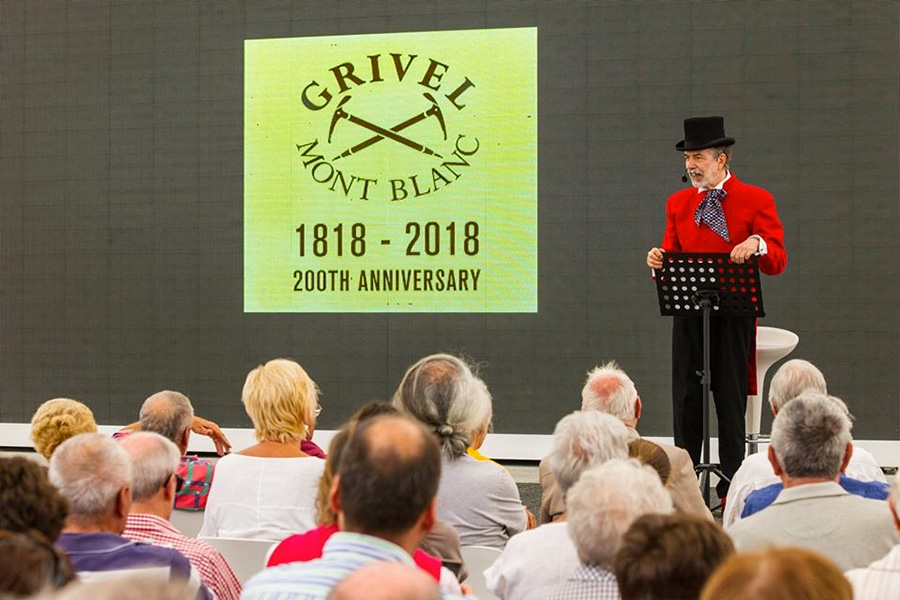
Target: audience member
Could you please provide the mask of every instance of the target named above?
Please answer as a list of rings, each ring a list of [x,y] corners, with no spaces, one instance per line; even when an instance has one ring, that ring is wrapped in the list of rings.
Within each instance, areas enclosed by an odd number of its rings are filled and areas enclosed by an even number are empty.
[[[784,488],[773,504],[761,512],[735,523],[729,531],[739,552],[769,546],[801,546],[820,552],[831,559],[843,570],[865,566],[886,553],[898,541],[887,503],[849,494],[838,485],[840,470],[847,465],[853,450],[850,434],[851,422],[844,409],[832,398],[816,392],[806,392],[782,406],[773,422],[771,443],[768,455],[774,471],[782,480]]]
[[[33,596],[39,592],[60,589],[76,579],[75,574],[66,556],[51,545],[39,532],[23,533],[0,530],[0,598],[21,598]]]
[[[436,494],[440,478],[441,462],[440,450],[434,437],[413,421],[401,416],[379,416],[360,423],[351,434],[342,455],[330,496],[331,504],[337,513],[341,531],[331,536],[324,548],[322,558],[307,562],[287,564],[267,569],[247,582],[242,596],[243,600],[278,597],[284,600],[325,598],[333,588],[351,573],[368,564],[380,561],[413,565],[412,555],[436,519]]]
[[[24,533],[37,531],[50,542],[56,542],[63,528],[68,511],[68,504],[48,479],[46,468],[23,456],[0,457],[0,530]]]
[[[673,511],[672,497],[663,486],[656,472],[632,459],[613,459],[585,471],[566,494],[566,515],[569,534],[573,540],[581,563],[567,580],[546,597],[552,600],[577,600],[591,598],[617,600],[619,596],[618,586],[612,570],[614,557],[619,548],[623,535],[637,518],[646,514],[667,514]]]
[[[504,600],[543,600],[550,589],[564,582],[579,564],[578,555],[567,529],[564,513],[557,521],[517,535],[510,539],[500,557],[485,573],[487,588]],[[560,420],[554,431],[552,452],[549,457],[550,466],[562,496],[574,484],[585,469],[612,459],[625,459],[628,455],[628,434],[625,426],[615,417],[595,411],[577,411]]]
[[[178,476],[182,482],[176,495],[175,508],[186,510],[201,510],[205,508],[214,473],[215,462],[187,454],[191,431],[208,431],[220,455],[224,455],[230,447],[230,443],[215,423],[196,417],[190,399],[178,392],[165,390],[152,395],[146,399],[141,408],[138,423],[114,434],[114,438],[120,440],[131,434],[131,428],[159,434],[176,444],[181,454]]]
[[[645,439],[631,439],[628,445],[628,456],[637,460],[642,464],[649,466],[655,470],[664,486],[667,485],[671,475],[671,464],[665,450],[657,444]]]
[[[414,417],[437,436],[443,455],[443,470],[438,498],[438,516],[457,530],[463,545],[480,545],[503,548],[509,538],[533,524],[533,519],[521,502],[517,486],[507,471],[494,462],[478,460],[466,453],[475,436],[490,423],[492,412],[491,397],[484,382],[474,375],[468,365],[459,358],[444,354],[436,354],[421,359],[408,369],[394,394],[393,403],[398,409]]]
[[[758,552],[736,554],[727,560],[714,572],[700,596],[702,600],[854,600],[851,586],[833,562],[818,553],[802,548],[783,547],[766,549]]]
[[[716,567],[734,553],[734,545],[719,525],[693,515],[670,515],[650,514],[638,518],[624,535],[614,561],[614,573],[618,582],[622,600],[697,600],[705,583]]]
[[[403,564],[378,562],[363,567],[352,573],[337,585],[328,596],[328,600],[440,600],[440,592],[435,582],[419,570]]]
[[[58,544],[68,555],[80,579],[85,580],[101,577],[116,570],[119,575],[150,569],[171,579],[188,579],[200,598],[211,597],[186,558],[175,550],[131,541],[121,536],[132,502],[131,490],[132,470],[129,460],[123,449],[109,437],[96,433],[86,433],[70,438],[57,448],[50,460],[49,478],[70,505],[70,512]]]
[[[76,400],[64,398],[56,398],[44,402],[37,410],[31,419],[31,437],[36,451],[44,458],[49,460],[55,449],[62,443],[71,437],[83,433],[92,433],[97,431],[97,425],[92,412],[86,405]]]
[[[223,556],[209,544],[183,535],[170,522],[178,481],[177,473],[182,463],[180,450],[173,442],[158,434],[146,430],[132,434],[120,442],[131,461],[133,475],[132,490],[133,500],[123,535],[130,540],[176,549],[189,560],[208,589],[220,600],[236,600],[240,597],[241,586],[236,576]]]
[[[765,452],[760,452],[747,456],[733,477],[727,502],[723,514],[723,525],[726,529],[742,518],[746,499],[752,492],[780,482],[779,478],[774,472]],[[807,390],[827,394],[827,388],[824,376],[816,366],[806,360],[792,359],[782,364],[773,376],[770,383],[768,401],[773,415],[777,415],[778,411],[789,401]],[[846,468],[846,476],[864,482],[877,482],[886,483],[886,478],[872,455],[862,448],[855,446],[852,457]]]
[[[609,414],[621,420],[628,429],[630,440],[640,439],[640,435],[636,429],[642,410],[642,402],[633,382],[614,360],[590,370],[582,391],[582,410],[594,410]],[[667,454],[671,466],[667,488],[671,495],[677,512],[697,515],[712,521],[712,516],[702,497],[692,461],[686,450],[667,444],[657,443]],[[542,490],[541,523],[547,523],[559,518],[565,509],[562,495],[556,486],[546,458],[541,461],[539,471]]]
[[[289,536],[272,549],[267,560],[267,568],[292,562],[307,561],[321,558],[324,545],[332,535],[338,532],[338,516],[329,500],[335,472],[339,467],[344,448],[354,429],[358,424],[379,415],[390,414],[395,415],[399,412],[389,404],[381,402],[371,402],[358,409],[332,439],[326,461],[325,469],[319,483],[318,506],[318,522],[319,526],[304,533]],[[443,557],[438,555],[430,555],[420,547],[413,554],[414,563],[451,591],[459,591],[459,584],[454,573],[442,567]],[[451,540],[455,539],[455,545],[443,544],[445,553],[450,555],[450,564],[461,565],[462,561],[458,537],[450,526],[444,526],[451,531],[451,535],[445,536]],[[435,530],[426,533],[421,546]]]
[[[857,600],[875,600],[900,598],[900,544],[893,547],[884,557],[872,563],[866,567],[850,570],[845,574],[853,586],[854,596]],[[888,503],[895,529],[900,530],[900,478],[895,477],[891,486],[891,494]]]
[[[217,462],[215,482],[210,492],[200,536],[280,540],[294,533],[307,531],[315,526],[316,516],[315,504],[317,483],[324,469],[324,460],[310,456],[301,450],[301,445],[314,425],[318,391],[314,382],[298,363],[286,359],[276,359],[254,369],[247,375],[241,399],[253,424],[258,443],[237,453],[225,456]]]

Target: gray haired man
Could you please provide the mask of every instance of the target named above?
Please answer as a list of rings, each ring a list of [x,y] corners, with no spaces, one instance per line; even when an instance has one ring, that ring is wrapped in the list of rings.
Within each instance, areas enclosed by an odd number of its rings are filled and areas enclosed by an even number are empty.
[[[735,524],[729,531],[738,552],[771,546],[800,546],[822,553],[836,563],[841,570],[863,567],[888,552],[898,540],[887,503],[849,494],[838,484],[839,474],[849,461],[853,451],[850,434],[851,422],[841,402],[834,398],[815,392],[805,392],[782,407],[774,420],[768,458],[775,472],[782,480],[784,488],[771,506]]]

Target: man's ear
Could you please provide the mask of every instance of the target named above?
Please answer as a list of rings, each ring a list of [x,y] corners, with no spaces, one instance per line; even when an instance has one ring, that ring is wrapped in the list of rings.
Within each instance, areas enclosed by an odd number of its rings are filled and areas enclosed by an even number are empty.
[[[329,501],[332,509],[335,515],[340,515],[341,509],[339,484],[340,476],[338,475],[334,475],[329,493]]]
[[[634,415],[635,420],[639,420],[641,416],[642,410],[642,402],[640,396],[638,395],[635,402],[635,417]]]
[[[430,501],[422,515],[422,528],[425,533],[431,532],[437,522],[437,496]]]
[[[122,519],[126,519],[131,510],[132,500],[131,487],[126,485],[120,489],[116,497],[115,508],[115,512],[116,516]]]
[[[191,426],[187,426],[182,434],[179,446],[179,449],[182,450],[182,454],[186,454],[189,443],[191,432]]]
[[[842,461],[840,469],[840,473],[844,473],[852,457],[853,451],[853,446],[852,442],[848,442],[845,450],[845,454]]]
[[[892,516],[895,528],[900,532],[900,517],[898,517],[895,507],[894,499],[892,494],[888,499],[887,503],[888,503],[890,511]]]
[[[166,482],[163,487],[164,491],[164,498],[167,503],[174,505],[175,498],[176,494],[177,482],[176,474],[172,474]]]
[[[770,445],[768,448],[768,459],[774,471],[775,475],[780,477],[784,471],[779,463],[773,447]]]

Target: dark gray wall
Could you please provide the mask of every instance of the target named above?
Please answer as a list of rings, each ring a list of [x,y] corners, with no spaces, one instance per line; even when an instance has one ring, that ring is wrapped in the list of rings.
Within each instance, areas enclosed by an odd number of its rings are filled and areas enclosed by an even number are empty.
[[[190,394],[200,413],[230,426],[248,426],[239,401],[243,377],[258,361],[289,355],[308,368],[323,390],[323,427],[334,427],[358,402],[388,396],[409,362],[437,350],[464,352],[479,362],[495,397],[496,432],[549,433],[558,417],[578,406],[583,372],[599,361],[615,357],[635,377],[645,402],[644,433],[669,436],[669,322],[659,316],[643,257],[662,237],[665,197],[680,186],[681,158],[673,149],[687,115],[724,114],[729,134],[737,138],[735,170],[742,179],[773,191],[787,232],[789,265],[782,277],[764,279],[768,325],[790,328],[802,338],[796,354],[822,366],[833,392],[845,398],[857,416],[857,438],[897,438],[900,419],[900,270],[898,264],[900,57],[897,2],[805,2],[341,1],[0,1],[0,421],[24,423],[46,398],[63,395],[85,400],[103,422],[130,422],[145,395],[165,387]],[[245,315],[242,311],[242,207],[243,39],[256,38],[537,25],[539,41],[539,312],[535,315]]]

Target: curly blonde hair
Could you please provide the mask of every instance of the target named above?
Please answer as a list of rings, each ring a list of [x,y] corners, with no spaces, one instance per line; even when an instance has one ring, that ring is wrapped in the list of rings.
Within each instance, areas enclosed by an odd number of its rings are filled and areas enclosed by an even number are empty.
[[[243,388],[242,399],[246,411],[254,426],[257,441],[266,441],[291,442],[305,439],[307,432],[315,423],[315,410],[318,403],[318,391],[315,383],[300,365],[289,359],[275,359],[253,369],[248,375]]]
[[[78,434],[97,432],[98,428],[92,412],[86,405],[76,400],[65,398],[56,398],[44,402],[36,411],[31,421],[31,437],[36,451],[48,460],[59,445],[68,439]]]

